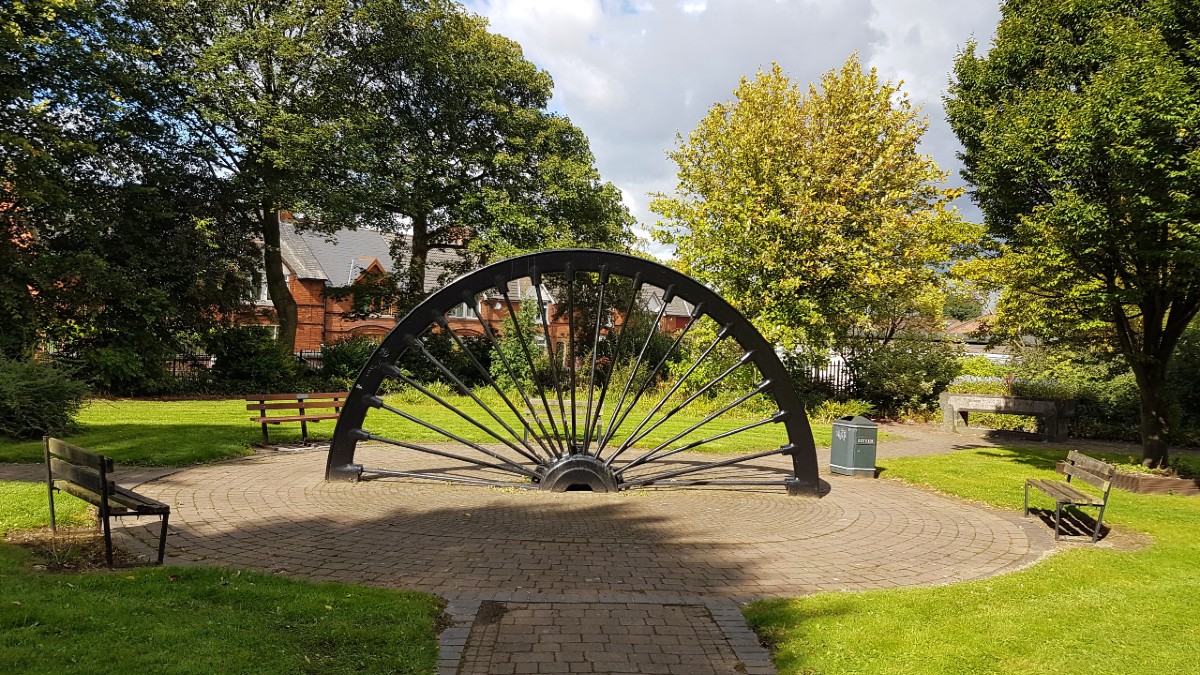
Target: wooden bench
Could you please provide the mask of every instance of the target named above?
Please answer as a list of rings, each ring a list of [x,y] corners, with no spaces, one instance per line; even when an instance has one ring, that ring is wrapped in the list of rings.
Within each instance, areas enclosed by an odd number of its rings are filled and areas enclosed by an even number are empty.
[[[1055,500],[1055,539],[1059,539],[1062,510],[1068,506],[1085,507],[1100,507],[1092,537],[1093,544],[1098,540],[1103,517],[1116,470],[1114,466],[1072,450],[1069,454],[1066,462],[1061,465],[1061,472],[1066,475],[1066,482],[1042,479],[1026,479],[1024,516],[1029,514],[1029,488],[1033,487],[1045,493]],[[1097,497],[1079,490],[1070,484],[1073,476],[1101,490],[1103,497]]]
[[[66,492],[97,507],[103,530],[106,563],[109,568],[113,568],[113,555],[110,519],[117,517],[151,515],[161,517],[157,564],[163,563],[170,508],[168,505],[116,485],[108,476],[113,469],[112,459],[47,436],[44,440],[48,492],[52,531],[56,532],[54,496],[56,491]]]
[[[262,394],[247,396],[245,400],[249,402],[245,409],[258,412],[260,416],[249,418],[254,422],[262,424],[263,445],[269,445],[268,424],[278,424],[286,422],[297,422],[301,424],[302,442],[307,444],[307,423],[325,420],[337,420],[349,394],[344,391],[328,393]],[[296,411],[296,414],[271,414],[284,411]]]

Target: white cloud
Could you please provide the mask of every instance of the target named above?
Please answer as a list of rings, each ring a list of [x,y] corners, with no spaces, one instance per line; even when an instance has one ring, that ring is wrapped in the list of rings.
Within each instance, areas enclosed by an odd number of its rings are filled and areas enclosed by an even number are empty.
[[[947,169],[957,172],[957,143],[944,121],[940,98],[947,83],[954,53],[972,36],[986,44],[999,16],[994,0],[966,0],[950,9],[935,0],[545,0],[476,0],[467,2],[468,9],[488,17],[494,30],[521,43],[529,58],[555,77],[554,109],[567,114],[589,137],[602,175],[620,187],[636,218],[651,225],[657,217],[648,211],[646,192],[673,190],[675,168],[664,152],[674,146],[676,133],[688,134],[715,102],[728,100],[740,79],[777,61],[792,79],[804,84],[841,65],[853,51],[888,79],[901,79],[914,102],[923,105],[932,125],[923,145]]]

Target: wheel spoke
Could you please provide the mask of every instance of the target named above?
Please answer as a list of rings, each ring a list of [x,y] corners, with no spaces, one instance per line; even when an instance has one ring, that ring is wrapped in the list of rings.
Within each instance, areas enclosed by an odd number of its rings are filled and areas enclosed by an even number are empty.
[[[634,467],[659,458],[675,454],[681,450],[678,449],[667,452],[661,452],[667,447],[723,415],[725,413],[737,407],[754,396],[766,391],[770,386],[771,382],[767,380],[760,384],[754,389],[710,414],[699,422],[689,427],[616,471],[618,475]],[[726,437],[724,435],[685,445],[683,449],[689,449],[717,439]],[[779,421],[773,417],[767,421]]]
[[[590,376],[589,374],[587,405],[585,417],[584,440],[583,453],[588,455],[593,431],[592,422],[592,410],[599,342],[601,327],[604,322],[603,306],[608,277],[608,266],[601,266],[598,281],[598,299],[596,309],[596,320],[592,347]]]
[[[549,364],[554,385],[557,396],[557,400],[563,428],[564,435],[568,435],[568,428],[563,396],[561,378],[554,349],[554,341],[549,328],[550,318],[541,291],[541,274],[535,272],[532,276],[535,294],[538,305],[538,321],[542,327],[546,345]],[[574,440],[567,437],[565,449],[569,453],[573,451]],[[553,414],[548,408],[548,416]]]
[[[522,448],[513,444],[493,433],[496,438],[535,463],[541,463],[531,446],[489,406],[485,403],[446,366],[438,359],[429,352],[427,347],[418,338],[413,338],[409,345],[419,350],[424,357],[455,384],[463,394],[467,396],[519,442]],[[461,411],[454,407],[455,411],[465,416]]]
[[[624,386],[619,400],[615,407],[606,433],[598,445],[597,457],[616,432],[615,423],[618,415],[621,411],[630,388],[644,360],[646,353],[659,326],[671,299],[675,288],[671,286],[665,290],[664,299],[655,319],[649,328],[646,338]]]
[[[728,335],[729,327],[725,326],[718,333],[715,339],[680,377],[672,387],[651,410],[609,460],[608,464],[635,443],[653,431],[680,411],[710,388],[719,382],[721,378],[711,383],[669,411],[660,419],[644,431],[641,430],[661,409],[697,369]]]
[[[489,342],[493,351],[500,359],[505,370],[532,417],[539,427],[549,447],[538,438],[538,442],[552,458],[561,456],[560,452],[554,447],[554,439],[537,413],[535,407],[526,392],[495,336],[494,332],[488,322],[483,319],[477,301],[472,307],[476,319]],[[511,314],[512,304],[508,304],[509,309],[515,325],[516,317]],[[530,433],[536,436],[536,432],[530,429]]]
[[[476,445],[448,434],[447,436],[499,459],[504,463],[498,464],[408,442],[389,438],[372,433],[363,429],[363,439],[418,451],[428,454],[447,458],[478,466],[527,476],[534,479],[538,478],[537,474],[519,465],[480,448]],[[407,418],[434,430],[433,426],[412,418]]]
[[[616,370],[615,366],[627,331],[626,329],[632,317],[642,285],[640,272],[633,277],[630,301],[619,329],[608,367],[608,371],[605,377],[594,415],[591,420],[592,429],[595,430],[599,425],[602,415],[603,407],[610,383]]]
[[[773,455],[783,454],[784,449],[776,449],[757,453],[682,469],[675,470],[623,482],[620,485],[626,488],[649,484],[663,479],[677,477],[682,475],[724,467]],[[742,431],[773,422],[775,420],[768,419],[734,430],[713,438],[726,437]]]
[[[489,386],[495,391],[524,427],[528,436],[532,438],[538,444],[548,457],[552,457],[553,453],[545,446],[525,418],[512,402],[502,388],[495,382],[490,373],[478,360],[472,352],[462,341],[457,334],[453,332],[445,318],[441,315],[438,319],[438,324],[441,329],[447,332],[458,347],[468,358]],[[533,447],[526,443],[525,444],[532,453],[537,454]],[[543,459],[539,454],[535,461],[542,463]],[[473,307],[472,311],[476,311]]]
[[[560,451],[559,457],[565,456],[567,450],[561,443],[557,426],[546,395],[545,389],[537,375],[535,367],[536,362],[532,356],[528,343],[524,336],[519,319],[505,285],[500,289],[514,327],[515,332],[527,362],[531,369],[531,375],[539,393],[543,408],[550,423],[554,440],[558,442]],[[531,409],[534,415],[538,414]]]
[[[645,393],[653,383],[654,379],[673,354],[687,334],[701,316],[703,304],[695,305],[690,321],[681,331],[639,388],[631,403],[625,409],[612,429],[619,429]],[[614,431],[610,430],[605,439],[605,444],[611,439]],[[621,452],[620,448],[607,463],[611,465],[611,461]],[[602,444],[597,450],[598,457],[605,446]]]

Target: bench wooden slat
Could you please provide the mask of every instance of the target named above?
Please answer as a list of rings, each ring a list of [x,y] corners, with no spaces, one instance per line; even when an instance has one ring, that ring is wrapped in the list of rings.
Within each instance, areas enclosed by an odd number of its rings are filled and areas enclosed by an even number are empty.
[[[140,514],[153,515],[168,513],[170,509],[169,505],[145,496],[135,493],[128,489],[117,485],[110,497],[110,504],[116,502]]]
[[[66,480],[56,480],[54,483],[54,488],[72,495],[95,506],[101,506],[102,495],[70,481]],[[128,507],[118,502],[114,502],[110,497],[108,504],[110,515],[122,515],[128,512]]]
[[[287,403],[267,403],[247,404],[245,409],[254,411],[279,410],[302,410],[310,408],[321,408],[346,407],[346,401],[317,401],[306,400]]]
[[[1030,479],[1029,484],[1050,496],[1060,503],[1077,505],[1096,506],[1103,504],[1101,499],[1080,491],[1061,481],[1037,479]]]
[[[113,471],[113,462],[111,458],[96,454],[58,439],[47,437],[45,441],[51,455],[66,461],[72,464],[84,466],[98,471],[102,469],[106,472]]]
[[[90,468],[69,463],[52,456],[49,461],[52,476],[67,478],[71,482],[77,484],[86,489],[98,493],[111,493],[116,485],[113,481],[102,481],[99,472]]]
[[[348,391],[338,392],[287,394],[262,394],[246,396],[244,400],[249,401],[283,401],[290,400],[292,401],[310,399],[337,398],[346,399],[349,395]]]
[[[325,414],[321,415],[304,415],[282,416],[270,416],[250,418],[252,422],[261,423],[272,423],[306,421],[335,420],[339,418],[340,414]]]

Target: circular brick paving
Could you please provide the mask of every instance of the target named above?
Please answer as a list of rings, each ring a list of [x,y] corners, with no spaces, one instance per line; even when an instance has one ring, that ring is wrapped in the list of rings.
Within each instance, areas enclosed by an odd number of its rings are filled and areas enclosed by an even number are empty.
[[[324,452],[269,455],[189,469],[143,483],[137,490],[173,505],[168,553],[173,560],[256,568],[312,578],[414,588],[444,595],[622,595],[643,597],[718,596],[749,599],[837,589],[849,590],[944,583],[996,575],[1033,562],[1053,544],[1040,523],[909,488],[895,482],[826,476],[830,491],[820,499],[785,496],[782,490],[752,491],[679,489],[634,491],[615,494],[558,493],[409,482],[390,478],[351,484],[323,482]],[[360,453],[368,465],[374,453],[388,452],[395,463],[395,450],[367,449]]]

